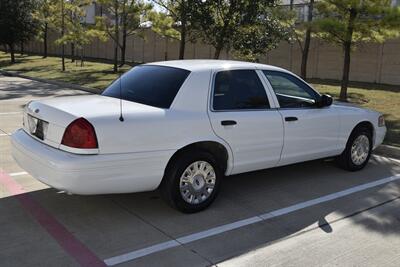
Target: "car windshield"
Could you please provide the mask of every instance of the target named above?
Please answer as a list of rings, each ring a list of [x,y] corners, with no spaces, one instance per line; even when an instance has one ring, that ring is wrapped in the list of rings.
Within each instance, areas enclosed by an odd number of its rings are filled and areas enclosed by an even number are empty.
[[[190,72],[186,70],[177,68],[153,65],[143,65],[135,67],[131,70],[123,75],[112,83],[101,95],[118,98],[151,106],[168,109],[171,105],[177,93]]]

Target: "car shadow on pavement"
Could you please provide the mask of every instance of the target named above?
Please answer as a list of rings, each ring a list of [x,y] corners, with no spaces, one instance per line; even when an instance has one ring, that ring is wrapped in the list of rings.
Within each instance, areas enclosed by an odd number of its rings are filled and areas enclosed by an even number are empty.
[[[159,196],[158,191],[143,193],[114,195],[82,196],[59,194],[53,188],[28,193],[37,201],[71,232],[99,257],[103,259],[140,249],[166,241],[283,208],[350,188],[355,186],[389,177],[400,173],[400,165],[396,165],[387,160],[373,159],[365,169],[359,172],[347,172],[337,168],[333,162],[321,160],[227,177],[223,182],[223,187],[215,203],[205,211],[194,214],[183,214],[167,206]],[[280,216],[183,245],[186,253],[197,253],[211,265],[251,250],[311,229],[319,229],[328,235],[335,231],[335,225],[331,223],[346,217],[352,220],[354,214],[400,197],[400,182],[392,182],[334,200],[299,210]],[[367,216],[362,220],[355,220],[354,224],[359,224],[368,230],[385,235],[400,235],[399,227],[400,213],[384,214],[380,217]],[[1,214],[5,214],[0,221],[0,225],[14,224],[15,228],[6,233],[4,238],[0,238],[0,249],[5,241],[10,245],[22,231],[18,225],[22,220],[13,221],[12,213],[16,206],[9,203],[13,197],[0,199]],[[161,266],[172,262],[150,255],[136,260],[132,263],[147,266]],[[28,229],[25,234],[26,246],[34,245],[41,247],[41,243],[33,244],[38,234]],[[174,266],[187,266],[187,262],[180,261],[177,257],[174,261]],[[176,257],[172,251],[162,257]]]

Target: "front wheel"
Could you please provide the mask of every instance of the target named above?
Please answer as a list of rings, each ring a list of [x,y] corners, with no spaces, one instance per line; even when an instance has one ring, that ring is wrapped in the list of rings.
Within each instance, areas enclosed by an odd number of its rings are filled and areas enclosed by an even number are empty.
[[[213,155],[204,151],[189,151],[178,156],[167,169],[160,187],[161,194],[171,206],[185,213],[192,213],[200,211],[208,207],[215,199],[219,190],[221,180],[223,175]]]
[[[338,158],[338,162],[341,167],[347,170],[351,171],[355,171],[360,170],[364,168],[368,162],[371,155],[372,149],[372,136],[371,131],[367,128],[359,128],[354,130],[349,139],[347,143],[346,148],[342,154]]]

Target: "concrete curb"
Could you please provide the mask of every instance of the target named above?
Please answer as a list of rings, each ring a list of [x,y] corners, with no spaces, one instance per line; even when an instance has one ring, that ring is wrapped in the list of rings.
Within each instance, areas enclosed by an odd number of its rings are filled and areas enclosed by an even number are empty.
[[[61,87],[65,88],[69,88],[77,90],[79,90],[95,94],[100,94],[102,91],[99,89],[97,89],[85,87],[78,85],[65,82],[51,80],[33,77],[27,76],[16,72],[12,72],[1,70],[0,69],[0,74],[4,75],[5,76],[17,77],[45,83],[52,84]]]
[[[400,147],[391,146],[387,145],[381,145],[374,150],[374,154],[375,154],[392,158],[396,159],[400,159]]]

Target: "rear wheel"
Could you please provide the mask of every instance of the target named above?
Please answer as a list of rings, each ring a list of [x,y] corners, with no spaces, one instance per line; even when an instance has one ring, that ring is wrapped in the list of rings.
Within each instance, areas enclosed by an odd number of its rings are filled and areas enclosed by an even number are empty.
[[[347,143],[346,148],[342,154],[338,158],[338,162],[341,167],[347,170],[351,171],[355,171],[360,170],[365,167],[369,160],[372,150],[372,135],[371,130],[365,127],[361,127],[355,129],[349,138]]]
[[[168,203],[173,207],[185,213],[191,213],[200,211],[208,207],[214,200],[219,190],[221,180],[223,175],[218,164],[213,155],[205,151],[189,151],[180,155],[169,165],[162,182],[160,186],[161,193]]]

